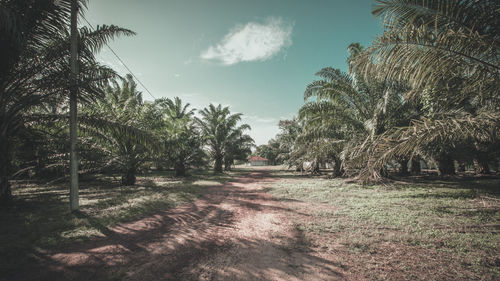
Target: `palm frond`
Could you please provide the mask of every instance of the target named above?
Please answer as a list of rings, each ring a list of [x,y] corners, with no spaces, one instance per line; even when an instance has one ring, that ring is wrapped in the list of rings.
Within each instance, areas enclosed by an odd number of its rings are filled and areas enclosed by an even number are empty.
[[[137,34],[129,29],[122,28],[114,25],[99,25],[94,29],[85,26],[80,29],[80,35],[81,45],[89,49],[93,53],[99,52],[108,42],[120,36],[132,36]]]
[[[366,181],[379,180],[380,175],[378,173],[383,166],[390,160],[401,156],[414,155],[430,146],[438,144],[446,144],[453,147],[470,140],[488,143],[494,142],[498,137],[497,133],[500,126],[500,112],[483,111],[475,115],[461,111],[453,111],[440,114],[433,119],[423,118],[420,120],[414,120],[410,126],[394,128],[377,137],[373,142],[364,142],[357,147],[350,156],[360,162],[366,162],[359,176],[362,180]]]

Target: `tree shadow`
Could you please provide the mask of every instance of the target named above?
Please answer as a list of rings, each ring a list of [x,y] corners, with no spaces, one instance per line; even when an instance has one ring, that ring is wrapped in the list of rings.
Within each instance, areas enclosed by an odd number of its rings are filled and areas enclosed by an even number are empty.
[[[277,200],[265,194],[258,194],[263,190],[241,188],[241,184],[255,183],[267,177],[267,173],[256,172],[247,177],[228,182],[223,186],[212,187],[196,201],[171,210],[163,211],[137,221],[121,224],[109,229],[97,219],[84,213],[76,213],[75,218],[87,220],[90,226],[99,230],[105,237],[97,239],[56,248],[52,250],[32,249],[32,255],[36,263],[27,265],[23,271],[12,272],[5,276],[9,280],[120,280],[124,279],[137,280],[198,280],[201,275],[205,274],[216,280],[265,280],[270,276],[293,277],[299,281],[304,276],[318,272],[329,279],[342,279],[342,264],[329,261],[314,254],[301,231],[297,229],[291,238],[284,240],[257,238],[227,237],[219,234],[225,231],[234,230],[236,224],[234,212],[222,207],[221,203],[234,205],[247,210],[281,212],[292,213],[291,209],[272,204]],[[238,258],[222,262],[230,251],[239,251]],[[266,260],[266,253],[272,253],[271,257],[279,260]]]

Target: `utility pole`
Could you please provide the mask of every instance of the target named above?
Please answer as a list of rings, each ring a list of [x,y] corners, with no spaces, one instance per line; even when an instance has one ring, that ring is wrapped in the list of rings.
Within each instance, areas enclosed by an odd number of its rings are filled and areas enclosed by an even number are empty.
[[[79,187],[78,176],[77,142],[77,108],[78,86],[78,31],[77,27],[78,7],[77,0],[71,0],[71,36],[70,59],[71,74],[70,83],[70,126],[70,205],[71,211],[78,211],[79,207],[79,197],[78,192]]]

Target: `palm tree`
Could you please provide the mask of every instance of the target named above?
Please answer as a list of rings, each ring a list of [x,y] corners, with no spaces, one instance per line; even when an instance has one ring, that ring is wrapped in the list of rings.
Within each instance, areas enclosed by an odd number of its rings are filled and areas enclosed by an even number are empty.
[[[156,101],[157,104],[162,106],[165,110],[166,115],[169,119],[173,120],[174,119],[181,119],[186,118],[191,120],[194,115],[195,109],[188,109],[191,105],[187,103],[183,105],[182,101],[179,97],[175,97],[173,100],[168,98],[166,99],[161,99]]]
[[[358,83],[349,75],[333,68],[324,68],[316,74],[324,79],[315,81],[308,85],[304,93],[305,105],[299,110],[299,117],[304,124],[304,129],[297,141],[297,148],[294,155],[308,160],[323,158],[329,154],[326,160],[334,162],[336,167],[335,176],[340,175],[341,171],[340,166],[347,163],[341,164],[342,155],[347,156],[345,149],[361,142],[367,138],[372,139],[380,130],[381,124],[380,120],[381,107],[380,102],[384,94],[379,87],[370,87],[365,83]],[[314,149],[319,147],[325,148],[320,150]]]
[[[244,134],[242,130],[236,130],[234,134],[232,134],[227,146],[225,150],[224,159],[224,170],[229,171],[234,164],[235,164],[235,160],[243,161],[247,160],[252,151],[251,149],[255,146],[254,141],[248,134]]]
[[[176,97],[173,99],[161,99],[154,102],[163,118],[163,125],[159,127],[159,134],[163,137],[165,144],[165,153],[160,156],[167,159],[169,163],[173,165],[176,176],[185,176],[188,168],[192,166],[201,166],[204,162],[205,155],[202,146],[202,139],[199,130],[195,125],[194,114],[195,109],[189,109],[190,103],[183,104],[180,98]]]
[[[33,112],[40,106],[50,104],[54,105],[63,104],[68,95],[69,83],[69,32],[67,24],[69,20],[70,1],[61,1],[56,5],[51,1],[47,0],[37,1],[22,1],[3,1],[0,5],[0,27],[3,55],[8,57],[0,61],[0,131],[0,199],[10,198],[9,179],[13,171],[12,167],[13,153],[16,141],[30,125],[45,118],[53,119],[54,116],[39,115],[33,116]],[[90,100],[95,96],[102,93],[101,87],[111,77],[115,75],[114,71],[99,64],[93,55],[102,48],[104,44],[118,35],[133,35],[132,31],[112,26],[100,26],[96,31],[92,31],[87,28],[80,28],[79,66],[80,70],[79,80],[80,94],[79,98],[83,101]],[[79,1],[80,5],[84,5],[86,1]]]
[[[335,162],[334,176],[342,174],[343,167],[349,175],[357,174],[360,168],[365,168],[366,144],[371,143],[379,135],[395,125],[403,126],[409,124],[411,118],[418,115],[418,107],[404,99],[403,95],[409,88],[402,83],[397,83],[389,81],[379,81],[376,77],[361,75],[358,66],[354,63],[359,55],[363,53],[364,49],[359,43],[352,43],[348,49],[350,55],[348,59],[349,67],[349,73],[344,73],[337,69],[329,67],[323,69],[316,74],[323,79],[312,82],[308,85],[304,93],[305,105],[299,110],[299,117],[304,125],[301,135],[297,138],[296,147],[293,156],[297,158],[320,161]],[[397,159],[401,166],[401,172],[406,174],[408,158],[406,155]],[[377,176],[384,172],[380,169],[375,172]]]
[[[199,124],[203,138],[210,151],[211,156],[214,161],[214,171],[217,173],[222,173],[224,158],[229,151],[233,141],[245,131],[250,129],[250,126],[246,124],[238,125],[242,114],[231,114],[228,107],[223,108],[220,104],[217,106],[210,104],[210,106],[199,111],[201,118],[197,118],[197,123]]]
[[[93,103],[86,107],[82,108],[82,117],[85,121],[85,116],[99,116],[99,120],[94,118],[97,122],[88,126],[82,131],[94,139],[96,143],[100,144],[101,150],[105,152],[107,161],[106,167],[115,167],[122,173],[122,185],[134,185],[136,180],[136,174],[143,163],[150,158],[149,152],[152,150],[158,150],[156,137],[150,133],[150,124],[146,119],[148,108],[143,101],[141,92],[137,91],[137,85],[129,73],[122,81],[121,85],[116,81],[106,87],[106,95],[98,99]],[[102,125],[98,121],[103,121],[106,123],[120,124],[115,128],[107,128],[103,130]],[[130,130],[123,130],[123,128],[129,128]]]
[[[306,102],[299,111],[299,117],[304,124],[302,133],[297,139],[293,157],[301,162],[313,160],[317,161],[322,158],[329,162],[333,161],[335,165],[335,176],[339,176],[341,172],[341,155],[348,141],[357,142],[369,135],[374,135],[376,126],[366,122],[373,118],[376,98],[371,97],[372,92],[358,89],[352,78],[347,74],[332,68],[324,68],[316,74],[324,79],[312,82],[307,87],[304,93],[304,98]]]
[[[298,137],[302,133],[303,127],[301,122],[295,118],[288,120],[280,120],[278,124],[279,132],[275,138],[278,148],[276,159],[277,161],[288,165],[289,167],[298,165],[295,160],[290,157],[292,152],[294,149],[295,143]]]
[[[62,6],[51,5],[46,1],[12,1],[7,2],[3,1],[0,4],[0,97],[0,143],[0,200],[9,199],[11,195],[9,179],[13,171],[11,163],[13,157],[12,153],[14,142],[14,137],[23,126],[23,121],[21,117],[23,111],[34,104],[38,104],[41,95],[37,95],[35,91],[29,89],[27,83],[20,83],[40,72],[40,68],[34,67],[28,63],[28,56],[34,60],[35,54],[44,52],[43,46],[47,45],[42,43],[55,32],[53,30],[62,30],[69,17],[69,2]],[[27,101],[37,99],[30,104]],[[32,10],[28,8],[31,3]],[[26,103],[30,106],[25,107]]]

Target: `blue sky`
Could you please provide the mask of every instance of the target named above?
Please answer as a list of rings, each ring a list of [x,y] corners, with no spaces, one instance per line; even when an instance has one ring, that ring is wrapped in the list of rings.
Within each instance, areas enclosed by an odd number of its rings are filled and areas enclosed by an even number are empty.
[[[265,143],[278,132],[278,120],[292,118],[303,103],[303,92],[307,84],[315,79],[314,73],[324,67],[331,66],[346,71],[347,46],[353,42],[359,42],[366,46],[382,31],[381,24],[370,15],[373,0],[246,0],[150,0],[146,1],[130,0],[90,0],[86,17],[92,24],[113,24],[133,30],[138,34],[132,37],[122,37],[113,41],[110,45],[156,97],[173,97],[178,96],[198,109],[205,107],[210,103],[229,105],[232,111],[244,113],[244,122],[253,126],[250,133],[258,145]],[[99,55],[100,60],[121,73],[127,73],[110,51],[104,49]],[[146,99],[151,99],[144,89],[143,94]]]

